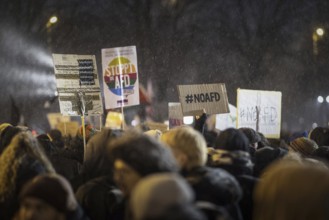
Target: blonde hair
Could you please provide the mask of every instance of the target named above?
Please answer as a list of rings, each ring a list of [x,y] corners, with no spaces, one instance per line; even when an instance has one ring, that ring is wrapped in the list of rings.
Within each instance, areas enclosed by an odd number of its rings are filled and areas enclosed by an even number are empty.
[[[255,220],[307,220],[311,219],[318,220],[324,220],[329,218],[329,213],[327,210],[329,203],[329,170],[319,166],[315,166],[305,163],[302,164],[297,161],[281,161],[270,167],[266,175],[261,177],[261,180],[256,187],[254,198],[255,202],[254,217]]]
[[[169,146],[173,150],[177,150],[182,153],[186,155],[188,160],[185,168],[189,169],[200,166],[205,166],[207,159],[207,147],[206,142],[203,136],[197,131],[190,127],[184,126],[182,127],[178,127],[168,131],[161,136],[160,140]]]
[[[17,186],[17,175],[20,167],[26,155],[36,158],[45,168],[46,172],[51,173],[55,173],[55,171],[45,154],[41,149],[36,139],[32,135],[29,131],[22,131],[13,137],[12,141],[0,156],[0,201],[4,201],[9,197],[13,196]]]

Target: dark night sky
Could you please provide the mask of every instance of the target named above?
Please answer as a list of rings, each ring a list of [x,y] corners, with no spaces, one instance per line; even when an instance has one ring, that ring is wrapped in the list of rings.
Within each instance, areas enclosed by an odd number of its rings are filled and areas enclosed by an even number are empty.
[[[55,79],[51,62],[51,53],[96,54],[99,74],[101,74],[100,48],[137,45],[140,82],[145,86],[150,79],[155,89],[155,119],[163,119],[167,117],[164,110],[168,102],[179,101],[175,85],[182,84],[211,83],[226,83],[230,103],[236,104],[236,88],[283,91],[282,126],[291,130],[310,129],[313,121],[323,126],[327,120],[327,104],[318,105],[315,100],[318,95],[329,96],[328,81],[328,38],[329,28],[328,24],[329,6],[326,0],[293,0],[289,1],[269,0],[244,1],[240,0],[161,0],[157,1],[147,0],[118,0],[82,1],[0,0],[0,20],[1,26],[0,51],[2,108],[0,122],[10,121],[13,99],[30,127],[41,130],[46,128],[46,113],[59,110],[56,100],[48,110],[43,108],[44,102],[53,97],[56,90]],[[324,27],[325,35],[317,41],[318,55],[314,55],[312,35],[316,27]],[[59,22],[50,28],[45,27],[50,16],[56,14],[59,18]]]

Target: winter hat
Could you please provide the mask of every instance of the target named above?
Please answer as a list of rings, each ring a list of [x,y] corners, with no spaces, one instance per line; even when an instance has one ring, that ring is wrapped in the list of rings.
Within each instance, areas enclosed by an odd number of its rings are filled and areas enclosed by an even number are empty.
[[[73,212],[78,206],[77,202],[75,198],[74,194],[69,182],[63,177],[59,175],[55,174],[47,174],[43,175],[39,175],[26,184],[22,190],[20,194],[20,201],[22,201],[26,198],[30,197],[39,199],[45,202],[55,208],[60,212],[65,213]]]
[[[160,216],[164,214],[169,207],[176,205],[180,205],[185,204],[192,203],[194,197],[192,190],[184,178],[176,174],[168,173],[164,173],[158,174],[151,175],[141,180],[136,186],[132,193],[130,201],[131,206],[134,219],[139,220],[150,218],[155,219]]]
[[[304,137],[300,137],[291,142],[289,146],[291,147],[289,148],[296,152],[299,152],[302,156],[307,157],[312,156],[313,152],[318,148],[318,145],[312,140]]]
[[[261,141],[261,137],[260,136],[256,131],[251,128],[243,127],[245,128],[239,128],[239,130],[243,132],[248,139],[250,144],[253,144],[258,142]]]
[[[193,188],[196,195],[196,201],[202,201],[211,203],[220,206],[224,206],[231,205],[238,202],[242,197],[242,191],[239,184],[233,175],[223,169],[206,167],[195,169],[187,174],[186,178]]]
[[[217,137],[215,141],[215,147],[216,149],[220,149],[230,151],[243,150],[241,151],[249,152],[249,141],[242,131],[233,128],[229,128],[221,132]]]
[[[310,139],[315,141],[318,145],[319,146],[329,146],[329,128],[320,127],[316,127],[310,132],[309,137]]]
[[[254,160],[255,158],[254,172],[254,176],[260,176],[260,175],[266,167],[267,167],[272,163],[277,160],[284,157],[288,152],[286,149],[281,148],[277,148],[267,147],[269,146],[256,150]]]
[[[168,172],[177,171],[178,168],[175,160],[170,150],[156,140],[144,134],[139,134],[135,132],[126,132],[123,136],[113,141],[110,145],[108,149],[109,151],[109,155],[113,162],[118,159],[122,160],[137,171],[137,173],[143,176],[159,172]]]

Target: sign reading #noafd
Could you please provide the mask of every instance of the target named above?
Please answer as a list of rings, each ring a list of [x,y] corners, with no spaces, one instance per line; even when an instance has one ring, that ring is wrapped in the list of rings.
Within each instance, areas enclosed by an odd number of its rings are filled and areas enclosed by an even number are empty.
[[[256,130],[257,122],[257,117],[259,122],[259,126],[258,131],[264,134],[265,138],[280,138],[281,120],[281,103],[282,93],[275,91],[270,91],[252,90],[238,89],[237,94],[237,128],[248,127]]]
[[[220,83],[218,84],[207,84],[185,85],[178,85],[179,97],[182,108],[183,114],[184,116],[193,115],[198,115],[201,113],[204,108],[207,114],[211,114],[228,113],[229,111],[227,94],[225,84]]]

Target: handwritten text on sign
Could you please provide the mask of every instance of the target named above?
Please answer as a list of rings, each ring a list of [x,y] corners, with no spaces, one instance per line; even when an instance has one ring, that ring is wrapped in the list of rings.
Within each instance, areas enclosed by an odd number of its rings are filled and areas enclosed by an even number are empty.
[[[248,90],[238,89],[238,101],[237,112],[238,110],[237,126],[238,128],[243,127],[249,127],[262,133],[269,138],[280,138],[281,116],[281,99],[282,95],[281,92],[266,91],[254,90]]]
[[[195,115],[200,114],[204,108],[207,114],[225,113],[229,113],[227,96],[225,84],[200,84],[198,85],[179,85],[178,87],[180,102],[182,106],[182,109],[184,116],[191,115]]]

